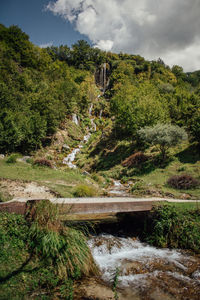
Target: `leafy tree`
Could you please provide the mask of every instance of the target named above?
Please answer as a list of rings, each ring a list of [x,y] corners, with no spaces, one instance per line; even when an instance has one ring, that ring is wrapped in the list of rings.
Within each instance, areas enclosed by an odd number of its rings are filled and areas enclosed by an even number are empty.
[[[159,122],[164,122],[168,120],[168,109],[167,104],[160,96],[157,89],[151,84],[147,82],[139,85],[140,86],[134,86],[128,81],[122,85],[114,86],[117,90],[111,101],[111,108],[116,118],[116,122],[117,128],[127,135],[134,136],[139,128],[147,126],[151,126]]]
[[[187,139],[187,134],[184,129],[174,125],[168,124],[157,124],[156,126],[150,127],[141,128],[138,132],[139,136],[146,142],[151,144],[154,145],[158,145],[160,149],[162,157],[162,161],[165,161],[167,152],[167,150],[171,147],[175,146],[180,142]]]
[[[198,110],[197,110],[193,116],[192,120],[191,118],[190,127],[190,132],[194,141],[198,142],[199,146],[200,144],[200,109]]]

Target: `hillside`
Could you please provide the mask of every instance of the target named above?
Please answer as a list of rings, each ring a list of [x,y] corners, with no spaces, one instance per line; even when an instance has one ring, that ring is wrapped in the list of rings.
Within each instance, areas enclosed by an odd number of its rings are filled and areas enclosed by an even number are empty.
[[[15,169],[28,168],[25,177],[21,176],[20,180],[40,181],[45,186],[50,186],[43,178],[37,179],[29,173],[35,166],[35,161],[53,168],[51,172],[63,172],[79,176],[72,185],[84,184],[98,186],[99,193],[108,194],[115,179],[120,181],[127,192],[136,195],[146,195],[191,198],[199,198],[200,194],[199,184],[196,188],[192,184],[183,188],[173,188],[166,184],[170,177],[176,175],[193,176],[186,179],[190,182],[198,182],[200,175],[200,71],[185,73],[180,66],[168,67],[160,58],[156,61],[147,61],[141,56],[122,53],[118,54],[99,50],[91,47],[84,41],[79,41],[70,49],[67,45],[42,49],[34,45],[29,41],[29,37],[16,26],[7,27],[0,25],[0,153],[6,156],[2,162],[2,169],[1,178],[13,180],[19,177]],[[165,160],[161,154],[158,143],[153,145],[141,137],[140,130],[149,127],[153,128],[157,124],[169,124],[176,126],[176,130],[184,130],[189,138],[171,145],[167,150]],[[73,196],[73,186],[67,187],[68,179],[59,184],[60,176],[52,190],[62,196],[68,195]],[[8,156],[17,152],[20,156],[29,155],[28,167],[21,161],[11,167],[5,162]],[[68,160],[70,154],[74,156],[76,162]],[[72,169],[77,164],[77,170],[70,170],[69,161]]]

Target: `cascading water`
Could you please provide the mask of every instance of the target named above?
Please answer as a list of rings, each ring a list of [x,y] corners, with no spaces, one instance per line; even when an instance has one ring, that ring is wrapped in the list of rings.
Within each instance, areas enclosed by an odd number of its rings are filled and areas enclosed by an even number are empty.
[[[113,181],[114,185],[108,190],[110,196],[119,197],[129,197],[130,195],[128,191],[128,188],[127,188],[122,184],[121,183],[119,180],[115,180]]]
[[[92,103],[89,108],[89,116],[91,116],[93,107],[93,103]]]
[[[76,155],[81,151],[81,147],[82,149],[84,143],[87,143],[91,135],[91,132],[88,132],[88,134],[84,136],[82,141],[77,148],[74,149],[68,156],[63,159],[63,164],[66,164],[69,168],[76,169],[77,167],[74,163],[73,165],[74,159],[75,161]],[[72,117],[72,121],[77,125],[79,125],[78,119],[76,114],[73,114]],[[96,124],[94,123],[94,119],[91,119],[91,131],[96,131]],[[91,117],[93,106],[93,104],[91,104],[89,110],[89,116]]]
[[[80,125],[79,124],[78,118],[76,114],[72,114],[72,120],[76,125]]]
[[[200,258],[198,257],[192,256],[185,252],[177,250],[159,249],[140,242],[138,239],[115,237],[111,235],[102,235],[100,236],[92,237],[88,242],[94,258],[102,273],[102,278],[108,285],[112,285],[113,279],[118,269],[118,287],[124,290],[129,290],[129,297],[132,290],[132,295],[134,295],[137,290],[137,294],[143,296],[136,299],[140,299],[197,299],[200,299],[197,297],[192,297],[191,294],[196,296],[200,295]],[[176,297],[177,294],[186,296],[185,298]],[[149,296],[154,292],[154,297]],[[173,295],[173,298],[167,296]],[[126,299],[135,299],[130,297]],[[188,294],[190,297],[186,298]],[[160,295],[166,295],[161,297]],[[158,294],[156,298],[156,293]]]
[[[99,115],[100,120],[102,117],[103,110],[101,108]]]

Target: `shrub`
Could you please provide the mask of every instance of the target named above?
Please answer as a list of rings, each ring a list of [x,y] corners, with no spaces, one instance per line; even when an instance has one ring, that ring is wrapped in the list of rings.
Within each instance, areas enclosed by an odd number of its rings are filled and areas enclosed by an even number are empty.
[[[150,216],[147,220],[145,227],[145,231],[146,241],[151,244],[158,247],[165,247],[186,249],[190,249],[200,254],[200,233],[199,229],[200,223],[200,210],[188,210],[184,211],[182,210],[178,210],[176,206],[166,205],[155,207]]]
[[[59,279],[68,279],[70,278],[77,279],[84,275],[94,274],[98,271],[94,262],[89,247],[88,249],[86,238],[82,232],[71,227],[64,226],[59,220],[58,215],[58,207],[47,200],[41,200],[43,201],[30,202],[29,210],[27,216],[27,221],[29,221],[31,226],[29,232],[30,248],[31,252],[35,254],[39,259],[44,261],[48,266],[52,266],[54,268],[54,272],[58,275]]]
[[[134,154],[127,158],[122,164],[124,167],[132,167],[132,166],[136,167],[140,167],[144,162],[148,160],[148,155],[147,157],[144,153],[140,152],[138,152]]]
[[[93,197],[97,195],[97,192],[95,188],[91,186],[84,185],[80,185],[78,186],[77,186],[73,194],[74,194],[75,197]]]
[[[154,145],[158,145],[160,149],[162,157],[162,159],[164,162],[166,158],[167,150],[171,147],[176,146],[180,141],[188,139],[187,138],[187,134],[184,129],[174,125],[168,124],[159,124],[159,123],[153,127],[147,127],[143,128],[138,131],[138,135],[146,142]]]
[[[178,189],[185,189],[185,190],[197,187],[200,184],[198,180],[189,175],[185,174],[183,175],[177,175],[173,176],[168,179],[167,183],[170,187]]]
[[[15,153],[11,154],[6,160],[6,163],[16,163],[17,159],[19,156],[19,154]]]
[[[52,162],[49,160],[44,158],[42,159],[37,159],[34,161],[34,165],[45,166],[51,168],[53,168]]]

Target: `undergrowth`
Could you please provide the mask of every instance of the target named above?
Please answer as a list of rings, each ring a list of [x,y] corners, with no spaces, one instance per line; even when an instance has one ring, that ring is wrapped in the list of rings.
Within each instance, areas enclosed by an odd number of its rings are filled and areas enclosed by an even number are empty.
[[[28,212],[25,218],[19,215],[4,213],[0,213],[0,299],[55,299],[56,296],[60,299],[73,299],[73,281],[78,279],[85,275],[94,274],[98,273],[97,268],[87,245],[85,235],[79,230],[65,226],[58,220],[58,207],[47,201],[40,201],[38,202],[31,202]]]
[[[92,186],[90,186],[82,184],[83,185],[78,185],[75,189],[73,194],[74,194],[75,197],[93,197],[97,195],[97,190]]]
[[[162,247],[177,248],[186,249],[190,249],[197,253],[200,253],[200,209],[182,210],[173,205],[160,205],[162,206],[155,207],[151,214],[150,218],[147,219],[147,223],[145,227],[145,231],[146,241],[151,244],[155,246]]]

